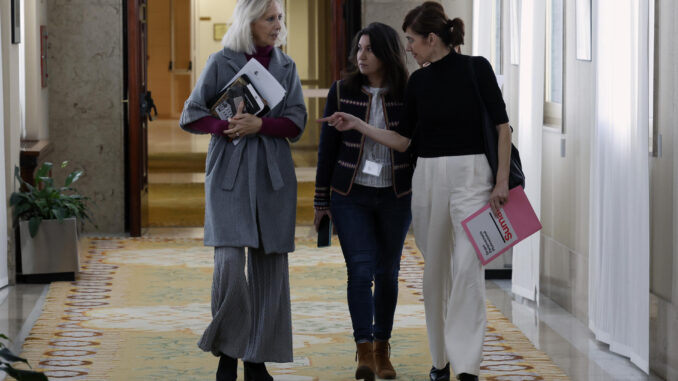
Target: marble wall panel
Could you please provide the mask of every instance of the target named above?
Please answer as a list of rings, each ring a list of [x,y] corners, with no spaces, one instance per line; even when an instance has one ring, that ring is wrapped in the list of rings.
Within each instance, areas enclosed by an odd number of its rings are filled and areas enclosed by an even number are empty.
[[[651,293],[650,298],[651,307],[650,324],[650,367],[652,372],[667,380],[674,380],[678,379],[678,309],[676,305],[657,295]]]
[[[542,232],[541,237],[540,282],[540,290],[543,295],[553,300],[583,323],[588,324],[588,257],[573,251]]]
[[[55,148],[49,159],[56,163],[66,160],[72,162],[68,169],[83,168],[86,174],[77,185],[79,191],[96,202],[92,212],[101,233],[118,233],[124,231],[124,145],[123,94],[123,65],[122,2],[115,0],[52,0],[48,4],[49,42],[48,46],[50,138]],[[65,174],[60,172],[56,176],[60,182]]]

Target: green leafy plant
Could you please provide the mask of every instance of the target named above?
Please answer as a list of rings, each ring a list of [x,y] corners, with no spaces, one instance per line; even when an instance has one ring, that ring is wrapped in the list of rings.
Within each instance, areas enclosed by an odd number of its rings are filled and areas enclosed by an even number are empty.
[[[37,234],[40,223],[45,220],[55,219],[61,222],[66,218],[76,217],[82,223],[88,221],[96,226],[88,214],[87,202],[89,198],[78,194],[72,186],[83,174],[82,170],[73,171],[67,177],[63,187],[55,187],[53,178],[48,175],[54,164],[46,161],[36,172],[34,180],[35,187],[21,179],[19,167],[15,167],[15,177],[21,185],[20,190],[12,193],[10,197],[10,205],[13,209],[14,224],[16,227],[20,220],[28,221],[31,238]],[[61,164],[61,168],[65,168],[69,162],[65,161]]]
[[[48,379],[44,373],[30,370],[23,370],[14,368],[12,364],[19,362],[26,363],[30,368],[30,365],[26,359],[14,355],[6,346],[4,342],[0,341],[0,371],[4,372],[18,381],[47,381]],[[10,341],[6,335],[0,333],[0,339],[7,341]]]

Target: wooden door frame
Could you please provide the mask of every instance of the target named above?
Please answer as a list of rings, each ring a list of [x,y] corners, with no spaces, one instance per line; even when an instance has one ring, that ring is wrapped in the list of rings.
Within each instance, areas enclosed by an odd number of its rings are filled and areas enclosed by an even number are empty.
[[[141,236],[142,220],[142,205],[141,192],[143,184],[143,165],[144,161],[143,154],[143,127],[139,121],[141,117],[141,95],[137,90],[141,84],[141,52],[139,23],[141,15],[141,10],[137,0],[124,0],[125,13],[125,40],[126,46],[125,50],[126,58],[124,64],[126,83],[126,128],[126,228],[133,237]]]
[[[331,50],[330,48],[331,71],[332,81],[335,81],[341,78],[341,73],[345,66],[346,57],[345,57],[344,52],[346,48],[345,33],[345,25],[343,15],[343,0],[331,0],[331,9],[332,25],[330,33],[330,38]]]

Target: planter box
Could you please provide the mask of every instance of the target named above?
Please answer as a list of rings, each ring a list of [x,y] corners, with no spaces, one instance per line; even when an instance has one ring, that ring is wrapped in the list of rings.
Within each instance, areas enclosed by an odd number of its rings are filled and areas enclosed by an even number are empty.
[[[69,218],[60,223],[56,220],[42,220],[35,237],[30,236],[28,221],[20,221],[21,257],[21,273],[25,275],[63,273],[77,273],[79,269],[78,242],[77,222],[76,218]]]

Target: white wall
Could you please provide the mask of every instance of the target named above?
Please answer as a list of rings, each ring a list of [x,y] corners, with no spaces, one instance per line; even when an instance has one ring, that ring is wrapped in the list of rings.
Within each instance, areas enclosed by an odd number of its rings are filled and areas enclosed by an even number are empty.
[[[222,49],[221,41],[215,41],[213,38],[213,25],[216,23],[230,23],[231,16],[235,7],[236,0],[193,0],[193,18],[192,23],[194,30],[192,42],[194,49],[193,54],[194,82],[199,77],[209,56],[213,53]],[[199,20],[202,18],[210,18],[210,20]]]
[[[47,11],[46,0],[32,0],[22,2],[25,8],[25,45],[25,99],[28,100],[25,104],[25,118],[26,138],[32,140],[48,139],[48,89],[41,86],[41,58],[40,45],[41,41],[40,30],[41,25],[47,25]],[[46,66],[49,67],[49,61]]]
[[[574,2],[565,1],[565,46],[563,70],[564,81],[563,112],[564,136],[557,131],[546,129],[543,136],[542,201],[542,229],[541,276],[542,292],[572,313],[582,321],[586,320],[588,308],[588,266],[589,190],[590,144],[595,115],[595,61],[576,61]],[[563,157],[560,149],[564,138],[565,150]],[[595,35],[595,16],[592,33]],[[591,51],[595,52],[596,40]]]
[[[0,167],[0,174],[4,179],[5,196],[2,201],[7,203],[7,197],[14,189],[13,175],[15,166],[19,165],[20,139],[21,131],[19,93],[19,45],[11,44],[11,22],[10,18],[11,10],[10,1],[1,1],[0,6],[0,26],[3,30],[0,43],[2,51],[2,103],[3,113],[1,122],[2,124],[4,156],[4,166]],[[0,219],[0,228],[9,238],[9,248],[6,252],[11,284],[13,282],[14,266],[13,236],[11,228],[11,222],[9,218]],[[4,269],[4,264],[0,263],[0,268]],[[6,238],[2,241],[7,242]]]
[[[511,32],[509,18],[510,17],[509,10],[508,1],[503,1],[502,11],[502,71],[504,78],[503,94],[510,123],[514,128],[513,139],[514,143],[518,141],[519,130],[518,119],[518,107],[520,98],[518,89],[519,81],[519,66],[511,64],[510,56],[511,52]]]
[[[655,55],[655,119],[658,133],[662,138],[661,156],[650,158],[651,180],[650,186],[651,214],[651,309],[650,332],[651,370],[666,379],[678,379],[678,235],[675,231],[678,227],[678,156],[675,151],[678,146],[678,133],[673,132],[678,121],[678,41],[675,37],[678,33],[678,27],[675,22],[678,12],[678,4],[673,0],[658,0],[656,4]]]
[[[7,214],[7,203],[3,201],[0,205],[0,289],[8,284],[8,271],[7,260],[8,248],[7,241],[9,230],[5,225],[8,221]],[[6,182],[4,166],[0,170],[0,200],[6,201],[6,190],[5,186]],[[4,105],[3,89],[4,77],[2,73],[3,63],[2,56],[2,49],[0,49],[0,105]],[[4,133],[0,137],[0,157],[5,158]],[[0,106],[0,125],[2,125],[2,131],[4,132],[4,106]],[[3,22],[0,18],[0,46],[2,43],[2,37],[6,32],[2,29]]]

